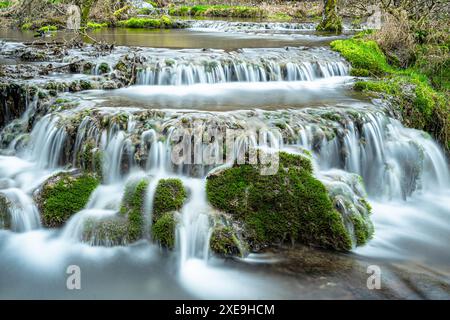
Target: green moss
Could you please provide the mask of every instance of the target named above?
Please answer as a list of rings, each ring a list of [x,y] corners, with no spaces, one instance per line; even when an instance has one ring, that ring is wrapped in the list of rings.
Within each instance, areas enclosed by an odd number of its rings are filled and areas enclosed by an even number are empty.
[[[103,246],[110,246],[125,245],[129,243],[128,224],[127,220],[120,217],[112,217],[114,218],[103,219],[99,221],[94,219],[90,219],[86,220],[83,231],[83,241],[88,243],[92,245]]]
[[[0,9],[3,9],[8,8],[11,4],[11,2],[9,1],[0,1]]]
[[[257,167],[248,165],[235,166],[208,177],[207,184],[207,194],[209,202],[215,207],[232,215],[235,219],[244,223],[246,235],[253,248],[291,240],[292,241],[298,240],[304,243],[341,250],[349,250],[352,246],[351,238],[344,226],[342,217],[333,207],[324,185],[312,176],[312,165],[306,157],[293,155],[281,152],[280,156],[279,169],[275,175],[261,175]]]
[[[358,246],[366,244],[368,241],[372,236],[374,232],[373,224],[369,220],[365,220],[359,215],[353,215],[349,217],[351,218],[350,219],[353,224],[354,230],[354,234],[356,239],[356,243]]]
[[[155,220],[164,213],[174,211],[180,210],[183,205],[185,200],[187,196],[187,193],[180,179],[161,179],[158,183],[155,192],[153,204],[153,219]]]
[[[341,53],[352,65],[352,75],[382,77],[373,81],[356,82],[354,88],[359,91],[381,93],[395,100],[402,114],[405,125],[432,133],[435,138],[450,152],[450,109],[447,95],[438,91],[432,87],[432,82],[427,76],[416,69],[400,69],[389,65],[385,56],[375,41],[363,39],[367,33],[360,33],[356,39],[336,40],[331,43],[332,49]],[[443,84],[441,81],[438,87]]]
[[[169,9],[169,14],[175,16],[201,16],[224,17],[231,17],[250,18],[263,17],[267,16],[267,12],[262,9],[257,7],[243,6],[221,5],[196,5],[191,7],[187,6],[174,7]]]
[[[137,10],[137,14],[142,15],[150,15],[152,12],[153,11],[149,8],[141,8]]]
[[[11,202],[9,201],[7,197],[0,193],[0,229],[10,229],[11,227],[11,216],[9,211],[11,206]]]
[[[21,30],[30,30],[32,27],[32,23],[24,23],[23,25],[22,23]]]
[[[358,39],[347,39],[345,40],[335,40],[330,44],[332,49],[341,53],[351,64],[353,68],[358,69],[360,73],[363,72],[373,76],[377,76],[385,74],[391,70],[391,67],[389,66],[383,53],[375,41]]]
[[[337,0],[327,0],[325,6],[324,10],[323,19],[317,27],[317,31],[321,31],[336,32],[338,33],[342,31],[343,26],[342,25],[342,18],[338,15],[337,10]]]
[[[87,24],[87,28],[90,29],[97,29],[104,28],[108,27],[108,23],[98,23],[90,21]]]
[[[51,178],[43,187],[40,196],[39,204],[41,209],[43,224],[48,227],[59,227],[65,223],[72,215],[82,210],[87,204],[91,194],[98,186],[100,182],[97,178],[89,174],[84,174],[77,176],[72,176],[67,173],[63,173]]]
[[[173,28],[174,24],[170,17],[166,16],[162,16],[162,17],[157,19],[155,18],[131,18],[127,20],[123,20],[118,22],[118,26],[120,27],[133,28]]]
[[[152,235],[154,240],[159,242],[162,246],[170,249],[174,248],[175,242],[175,235],[176,221],[173,212],[167,212],[162,215],[152,226]]]
[[[45,25],[47,26],[43,26],[38,29],[38,31],[43,32],[57,31],[58,29],[58,27],[53,25]]]
[[[284,22],[289,22],[293,20],[293,17],[287,14],[283,13],[275,13],[268,16],[269,21],[270,20]]]
[[[213,252],[219,255],[224,256],[238,256],[238,255],[242,256],[239,239],[237,237],[234,231],[231,227],[221,226],[214,228],[210,240],[210,247]]]
[[[108,73],[110,70],[110,68],[108,64],[109,63],[103,62],[99,65],[98,70],[100,74],[103,74]]]
[[[149,182],[147,179],[142,179],[136,183],[137,182],[132,182],[127,185],[125,189],[125,193],[122,202],[120,213],[128,218],[128,235],[131,242],[141,239],[144,233],[144,203],[147,189]]]

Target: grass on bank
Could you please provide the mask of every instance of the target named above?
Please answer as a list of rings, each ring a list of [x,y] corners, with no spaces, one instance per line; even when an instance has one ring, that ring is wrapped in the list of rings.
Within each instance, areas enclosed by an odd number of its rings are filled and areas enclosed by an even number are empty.
[[[330,45],[332,49],[341,53],[352,65],[351,75],[358,76],[373,77],[369,80],[362,80],[355,83],[354,88],[359,91],[372,92],[384,94],[395,99],[402,113],[404,123],[411,127],[429,132],[450,151],[450,112],[448,100],[448,76],[450,70],[448,62],[441,71],[447,78],[440,80],[439,90],[433,87],[431,79],[416,66],[404,69],[396,67],[388,63],[385,55],[375,41],[367,39],[363,34],[350,39],[333,41]]]
[[[149,29],[155,28],[153,29],[160,28],[172,28],[174,27],[174,23],[172,19],[170,17],[166,16],[162,16],[161,18],[131,18],[127,20],[123,20],[118,22],[117,26],[121,27],[130,28],[151,28]]]
[[[174,16],[201,16],[224,17],[254,18],[261,17],[267,17],[267,12],[263,9],[257,7],[243,6],[219,5],[196,5],[194,6],[187,6],[173,7],[169,9],[169,15]]]

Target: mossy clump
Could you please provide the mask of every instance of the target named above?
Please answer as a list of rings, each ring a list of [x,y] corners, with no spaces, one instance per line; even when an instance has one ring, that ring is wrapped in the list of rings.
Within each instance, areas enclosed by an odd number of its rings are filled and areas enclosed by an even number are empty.
[[[342,22],[342,18],[338,15],[337,8],[337,0],[327,0],[325,4],[324,12],[322,21],[320,23],[317,27],[317,31],[321,31],[334,32],[338,33],[342,32],[343,27]]]
[[[194,6],[186,6],[174,7],[169,9],[169,14],[173,16],[196,16],[225,17],[254,18],[259,17],[263,17],[267,16],[267,12],[265,10],[258,7],[244,6],[222,5],[196,5]]]
[[[128,235],[130,242],[136,241],[142,238],[144,234],[144,206],[146,195],[147,190],[149,183],[148,179],[145,178],[138,181],[133,181],[127,184],[125,188],[125,193],[123,197],[120,211],[121,215],[127,217],[128,223]]]
[[[232,215],[233,219],[243,224],[245,229],[244,233],[251,249],[257,249],[265,246],[282,243],[288,241],[299,241],[306,244],[339,250],[350,250],[352,246],[351,236],[345,227],[341,214],[334,209],[330,198],[324,185],[313,176],[310,159],[304,156],[288,154],[281,151],[279,155],[279,169],[275,175],[261,175],[260,171],[257,166],[247,165],[237,165],[210,175],[207,179],[207,196],[210,203],[217,208]]]
[[[384,75],[392,69],[388,64],[385,56],[375,41],[360,39],[347,39],[345,40],[336,40],[330,43],[332,49],[341,53],[344,58],[349,61],[353,68],[357,69],[359,74],[364,73],[365,75],[377,76]]]
[[[11,216],[9,211],[12,204],[6,196],[0,193],[0,229],[10,229],[11,227]]]
[[[60,227],[71,217],[76,213],[82,210],[86,206],[93,191],[97,188],[100,183],[99,179],[93,175],[85,173],[80,174],[60,173],[48,179],[44,184],[41,190],[37,196],[37,201],[42,217],[43,225],[47,227]]]
[[[57,31],[58,29],[58,27],[54,25],[45,25],[47,26],[43,26],[38,29],[39,32],[44,32]]]
[[[155,221],[163,214],[169,212],[175,211],[179,211],[182,207],[187,196],[187,193],[180,179],[162,179],[158,181],[158,183],[155,192],[153,203],[153,220]]]
[[[129,235],[129,228],[128,221],[123,217],[116,217],[107,218],[99,220],[93,219],[88,219],[85,221],[83,233],[83,242],[89,243],[90,245],[97,246],[105,246],[109,247],[116,246],[122,246],[126,245],[130,242]]]
[[[445,95],[434,90],[423,76],[414,73],[402,72],[404,73],[393,74],[380,80],[362,81],[356,82],[354,86],[355,90],[383,94],[395,101],[395,106],[401,111],[403,122],[406,126],[429,132],[439,141],[443,144],[447,151],[450,151],[450,108]]]
[[[365,39],[366,33],[362,33],[353,39],[337,40],[331,43],[332,49],[341,53],[352,65],[352,75],[359,76],[375,76],[376,80],[355,82],[354,89],[360,91],[380,93],[396,101],[396,105],[400,110],[405,125],[411,127],[429,132],[450,152],[450,106],[448,102],[448,96],[432,87],[432,81],[424,74],[415,68],[401,69],[389,65],[385,56],[375,41]]]
[[[222,226],[215,227],[211,235],[210,242],[210,247],[211,251],[221,256],[242,256],[241,244],[237,236],[232,227],[226,226],[220,225]]]
[[[91,21],[87,22],[87,26],[86,24],[87,29],[95,29],[106,28],[108,27],[108,23],[104,22],[106,23],[98,23]]]
[[[166,212],[160,216],[152,226],[152,235],[154,240],[159,242],[161,246],[165,247],[169,249],[173,249],[175,245],[175,235],[176,221],[174,212]]]
[[[167,16],[163,16],[160,18],[131,18],[127,20],[123,20],[118,22],[118,26],[120,27],[131,28],[151,28],[149,29],[155,28],[153,29],[160,28],[173,28],[176,26],[175,25],[171,18]]]

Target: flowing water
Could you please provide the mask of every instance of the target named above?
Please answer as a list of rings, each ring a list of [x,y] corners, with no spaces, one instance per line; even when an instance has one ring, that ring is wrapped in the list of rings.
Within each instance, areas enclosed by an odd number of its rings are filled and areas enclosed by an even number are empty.
[[[0,231],[0,298],[327,298],[448,297],[450,255],[447,249],[450,238],[450,176],[447,159],[443,151],[427,133],[404,127],[396,118],[391,106],[380,101],[371,101],[352,92],[348,64],[325,46],[333,37],[305,33],[309,25],[272,24],[267,26],[253,23],[195,21],[191,22],[190,29],[152,32],[109,31],[120,44],[162,47],[166,49],[141,48],[144,61],[132,86],[120,89],[60,94],[76,101],[77,108],[55,111],[34,119],[37,97],[27,97],[26,113],[3,127],[0,161],[0,201],[11,203],[6,212],[11,218],[11,231]],[[304,149],[312,152],[316,175],[333,192],[349,201],[343,210],[352,210],[357,199],[367,192],[372,209],[376,235],[366,246],[355,249],[349,254],[338,254],[307,249],[290,250],[284,255],[276,250],[235,260],[225,260],[213,257],[208,248],[213,224],[211,217],[214,211],[205,198],[206,175],[220,165],[201,161],[205,153],[216,154],[221,146],[202,143],[190,144],[209,130],[220,130],[239,127],[246,135],[233,141],[234,157],[239,157],[239,149],[254,146],[298,152]],[[118,243],[93,233],[86,237],[86,224],[116,218],[127,183],[144,178],[150,180],[144,201],[146,231],[151,229],[154,191],[159,180],[173,177],[181,179],[188,191],[188,199],[176,216],[177,222],[174,251],[166,252],[153,242],[150,233],[137,243]],[[57,172],[70,170],[90,142],[103,152],[105,160],[102,164],[103,183],[94,191],[86,207],[71,218],[62,229],[42,228],[34,193],[44,181]],[[387,291],[369,292],[366,288],[366,266],[369,262],[385,266]],[[413,275],[427,271],[440,285],[420,293],[403,279],[406,270]],[[82,273],[82,291],[66,290],[66,267],[74,264],[80,266]],[[187,135],[189,163],[174,163],[172,141]],[[99,75],[99,63],[106,62],[111,69],[126,47],[119,47],[106,58],[93,58],[92,75]],[[319,275],[295,255],[303,250],[318,261]],[[18,132],[9,144],[3,142],[14,127]],[[2,35],[6,39],[18,40],[19,35]],[[397,272],[391,263],[398,263],[403,269]]]

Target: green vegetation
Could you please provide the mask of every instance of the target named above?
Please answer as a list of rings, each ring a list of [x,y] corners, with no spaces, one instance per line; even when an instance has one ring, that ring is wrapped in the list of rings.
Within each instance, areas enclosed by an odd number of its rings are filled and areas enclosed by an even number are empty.
[[[144,178],[137,182],[132,182],[128,184],[125,189],[125,193],[123,197],[120,211],[121,215],[126,216],[128,220],[128,236],[131,242],[141,239],[144,233],[144,203],[147,189],[149,182],[148,180]]]
[[[448,99],[445,94],[433,88],[430,79],[417,68],[402,69],[389,65],[385,56],[374,40],[359,39],[337,40],[331,43],[332,49],[341,53],[351,64],[354,69],[351,74],[358,76],[369,76],[378,77],[377,79],[368,81],[360,81],[355,84],[355,89],[359,91],[375,92],[385,94],[394,99],[402,112],[405,125],[431,133],[450,151],[450,113]],[[448,80],[444,77],[439,80],[435,79],[434,81],[445,87]]]
[[[160,216],[158,220],[152,225],[152,231],[153,239],[159,242],[161,246],[171,249],[175,246],[175,235],[176,221],[174,216],[174,212],[167,212]]]
[[[11,2],[9,1],[0,1],[0,9],[3,9],[9,7],[11,4]]]
[[[9,229],[11,226],[11,218],[10,213],[9,211],[11,206],[11,202],[4,195],[0,193],[0,229]]]
[[[187,196],[187,193],[180,179],[160,179],[158,182],[155,192],[153,203],[153,220],[152,231],[153,239],[159,242],[163,246],[169,248],[173,248],[175,240],[175,226],[176,228],[175,212],[181,209]]]
[[[356,39],[348,39],[346,40],[336,40],[331,43],[331,48],[334,50],[339,52],[351,63],[352,67],[358,70],[358,72],[366,72],[370,75],[375,76],[380,76],[392,71],[392,69],[387,62],[386,58],[376,42],[372,40]]]
[[[94,176],[89,174],[84,174],[73,176],[69,173],[61,173],[47,180],[42,189],[37,202],[41,210],[43,223],[46,227],[60,227],[74,214],[82,210],[86,205],[93,191],[97,188],[100,183],[98,179]]]
[[[108,23],[98,23],[91,21],[90,20],[87,24],[87,28],[90,29],[95,29],[106,28],[108,27]]]
[[[326,31],[340,33],[343,27],[342,22],[342,18],[338,15],[337,10],[337,0],[326,0],[324,11],[323,18],[319,25],[317,27],[317,31]]]
[[[173,28],[174,24],[170,17],[166,16],[162,16],[161,18],[131,18],[127,20],[123,20],[118,22],[118,26],[120,27],[133,28]]]
[[[188,6],[174,7],[169,9],[169,14],[173,16],[201,16],[224,17],[230,17],[249,18],[264,17],[268,14],[262,9],[257,7],[243,6],[217,5],[196,5],[194,6]]]
[[[180,179],[160,179],[155,192],[153,204],[153,219],[156,220],[164,213],[173,211],[177,211],[181,209],[187,196],[187,193]]]
[[[58,27],[53,25],[46,25],[41,27],[37,30],[40,32],[44,32],[57,31],[58,29]]]
[[[207,194],[209,202],[215,207],[232,215],[235,220],[243,223],[245,229],[244,234],[251,248],[255,248],[287,241],[298,241],[307,244],[340,250],[351,250],[352,242],[349,232],[345,228],[341,214],[335,210],[323,184],[312,175],[312,166],[310,160],[303,156],[287,154],[281,151],[278,172],[274,175],[261,175],[257,167],[249,165],[234,166],[209,176],[207,180]]]
[[[85,223],[83,231],[83,241],[89,243],[93,245],[110,246],[125,245],[129,243],[128,225],[128,221],[121,217],[111,217],[113,218],[103,219],[99,221],[92,219],[88,219]]]
[[[211,236],[210,243],[210,247],[213,252],[222,256],[243,256],[240,248],[240,242],[235,233],[232,227],[220,226],[214,229]]]
[[[32,23],[25,23],[21,26],[21,30],[30,30],[32,27]]]

